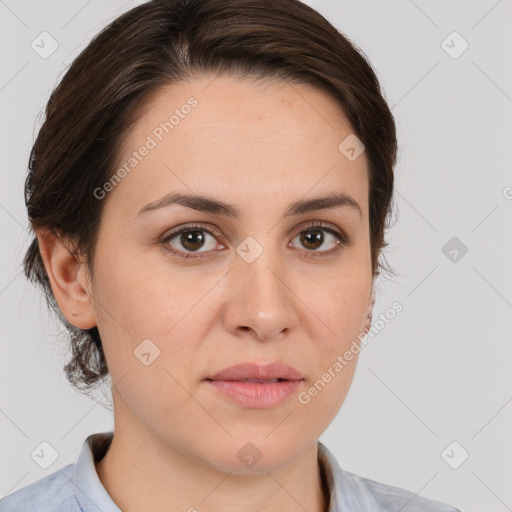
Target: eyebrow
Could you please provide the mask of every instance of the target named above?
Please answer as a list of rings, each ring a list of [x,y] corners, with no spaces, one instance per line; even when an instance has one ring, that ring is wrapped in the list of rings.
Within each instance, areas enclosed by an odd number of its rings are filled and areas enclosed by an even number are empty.
[[[146,205],[139,211],[138,216],[145,214],[149,212],[175,204],[185,206],[206,213],[219,214],[239,219],[242,211],[235,206],[207,196],[191,194],[186,194],[174,192]],[[284,217],[340,207],[347,207],[359,213],[361,218],[361,209],[357,202],[350,196],[344,193],[338,193],[325,196],[308,199],[302,199],[290,204],[285,212]]]

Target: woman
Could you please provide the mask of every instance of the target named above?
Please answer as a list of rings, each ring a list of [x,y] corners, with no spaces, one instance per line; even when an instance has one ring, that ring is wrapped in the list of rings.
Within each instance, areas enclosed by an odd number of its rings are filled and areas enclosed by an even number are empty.
[[[453,507],[344,471],[319,438],[342,406],[353,377],[360,343],[371,324],[374,279],[380,272],[386,220],[391,204],[397,144],[394,121],[372,68],[362,54],[322,16],[297,0],[154,0],[132,9],[103,30],[76,59],[49,100],[45,120],[32,151],[25,198],[35,237],[25,257],[26,276],[40,284],[70,333],[74,359],[65,368],[70,382],[85,391],[108,376],[112,379],[115,432],[90,435],[85,441],[78,461],[0,501],[0,510],[133,511],[152,510],[243,511],[455,511]]]

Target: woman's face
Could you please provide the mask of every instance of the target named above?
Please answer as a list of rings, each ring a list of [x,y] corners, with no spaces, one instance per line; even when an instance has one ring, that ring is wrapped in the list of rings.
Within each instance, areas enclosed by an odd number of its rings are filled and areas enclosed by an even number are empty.
[[[353,131],[333,98],[309,85],[239,81],[229,77],[207,78],[167,87],[153,99],[126,142],[116,170],[129,163],[108,186],[94,261],[93,308],[113,383],[116,424],[125,431],[143,433],[161,447],[229,471],[250,469],[245,455],[260,457],[253,470],[272,470],[282,466],[313,445],[337,413],[346,396],[353,377],[357,355],[343,365],[339,362],[364,329],[372,285],[368,209],[368,180],[367,159],[350,140],[340,146]],[[231,386],[239,400],[220,391],[230,384],[207,381],[228,366],[251,362],[261,365],[278,361],[294,367],[303,379],[294,384],[240,383]],[[357,205],[346,203],[324,208],[321,203],[302,209],[295,204],[337,194],[349,196]],[[171,194],[207,197],[212,203],[197,200],[158,203]],[[252,392],[266,396],[261,402],[251,397]],[[267,396],[287,395],[277,403]]]

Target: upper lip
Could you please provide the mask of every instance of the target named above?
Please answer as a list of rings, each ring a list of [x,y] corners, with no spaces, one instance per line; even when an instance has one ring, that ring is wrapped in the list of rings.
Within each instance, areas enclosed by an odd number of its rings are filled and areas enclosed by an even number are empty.
[[[251,379],[270,380],[278,378],[288,380],[303,380],[302,374],[298,370],[283,362],[278,361],[263,365],[252,362],[242,363],[227,367],[205,380],[238,380]]]

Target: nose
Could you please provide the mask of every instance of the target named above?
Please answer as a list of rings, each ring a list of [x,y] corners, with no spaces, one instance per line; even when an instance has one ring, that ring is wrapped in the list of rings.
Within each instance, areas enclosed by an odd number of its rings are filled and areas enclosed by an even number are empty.
[[[268,251],[264,251],[252,264],[247,262],[242,258],[237,256],[234,266],[228,275],[229,282],[227,287],[230,291],[224,314],[225,329],[238,336],[250,336],[258,340],[278,340],[290,334],[294,329],[298,322],[297,312],[295,308],[298,300],[293,290],[293,280],[290,272],[285,272],[284,265],[280,263],[279,256]]]

